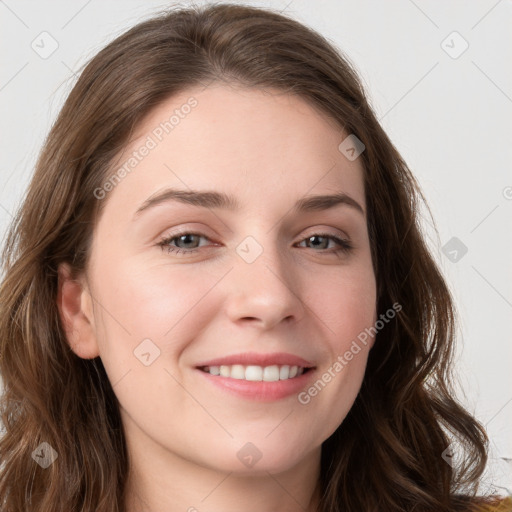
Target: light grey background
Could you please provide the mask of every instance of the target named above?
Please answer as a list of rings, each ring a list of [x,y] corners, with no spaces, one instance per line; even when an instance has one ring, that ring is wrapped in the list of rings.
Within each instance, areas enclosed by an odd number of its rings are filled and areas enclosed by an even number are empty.
[[[511,343],[512,275],[511,260],[512,158],[512,49],[511,40],[512,2],[488,0],[478,2],[401,0],[378,1],[344,0],[338,1],[276,0],[245,3],[280,9],[322,33],[349,56],[363,78],[372,103],[384,127],[420,181],[440,232],[438,238],[425,214],[425,224],[432,248],[457,299],[461,323],[457,368],[463,390],[460,398],[487,427],[492,443],[489,481],[512,490],[512,410]],[[4,47],[0,60],[1,155],[0,166],[0,231],[3,237],[12,215],[23,196],[42,142],[67,94],[76,80],[75,71],[114,37],[169,3],[137,0],[30,1],[0,0],[0,30]],[[468,249],[463,256],[461,243]],[[59,46],[48,56],[53,45]]]

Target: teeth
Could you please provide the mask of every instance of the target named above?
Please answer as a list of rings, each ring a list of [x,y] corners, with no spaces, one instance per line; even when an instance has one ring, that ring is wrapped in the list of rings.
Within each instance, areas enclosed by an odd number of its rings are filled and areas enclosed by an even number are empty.
[[[285,366],[281,366],[279,370],[279,379],[282,380],[288,379],[290,376],[290,367],[287,365],[283,365]]]
[[[245,370],[244,366],[240,365],[234,365],[231,367],[231,371],[229,376],[232,378],[239,379],[245,379]]]
[[[263,372],[263,381],[271,382],[280,380],[279,379],[280,375],[279,367],[276,365],[272,366],[264,367]]]
[[[244,365],[234,364],[236,365],[226,365],[206,367],[202,368],[202,370],[212,375],[232,378],[241,380],[274,382],[281,380],[285,380],[300,376],[305,372],[303,367],[284,365],[281,366],[275,365],[264,367],[253,365],[244,366]]]
[[[260,366],[247,366],[245,369],[245,380],[254,381],[259,381],[263,380],[263,368]]]
[[[220,370],[219,366],[212,366],[210,367],[209,368],[209,373],[213,375],[220,375]]]

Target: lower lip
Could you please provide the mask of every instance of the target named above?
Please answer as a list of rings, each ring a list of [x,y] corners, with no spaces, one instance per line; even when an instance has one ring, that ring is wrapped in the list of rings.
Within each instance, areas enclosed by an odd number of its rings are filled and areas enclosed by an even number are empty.
[[[197,369],[209,382],[230,393],[243,398],[263,402],[267,402],[274,401],[285,398],[298,393],[303,390],[309,380],[314,372],[314,368],[299,376],[291,379],[270,382],[262,381],[250,381],[219,376],[215,376],[201,370]]]

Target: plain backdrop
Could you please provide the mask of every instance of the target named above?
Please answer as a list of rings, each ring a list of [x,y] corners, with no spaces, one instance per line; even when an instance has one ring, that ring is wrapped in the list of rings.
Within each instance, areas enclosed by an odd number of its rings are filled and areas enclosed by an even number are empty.
[[[372,104],[382,124],[420,182],[436,223],[437,235],[425,213],[424,222],[430,244],[456,298],[460,319],[456,368],[461,384],[460,400],[486,425],[491,439],[490,482],[512,493],[512,434],[511,319],[512,305],[511,269],[512,152],[512,47],[511,42],[512,2],[502,0],[468,1],[358,0],[275,0],[243,3],[278,9],[319,31],[347,55],[361,75]],[[25,192],[44,138],[77,77],[77,69],[118,34],[170,3],[138,0],[92,0],[56,1],[0,0],[0,27],[2,50],[0,57],[1,158],[0,163],[0,232],[3,241],[8,225]]]

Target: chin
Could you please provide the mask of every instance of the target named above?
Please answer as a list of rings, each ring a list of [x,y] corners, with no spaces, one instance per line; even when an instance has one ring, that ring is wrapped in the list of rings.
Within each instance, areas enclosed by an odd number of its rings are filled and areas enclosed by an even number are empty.
[[[311,452],[304,451],[304,446],[287,446],[285,450],[282,441],[277,444],[267,440],[259,443],[248,441],[244,443],[235,443],[234,456],[226,457],[226,450],[232,451],[232,448],[228,448],[217,454],[217,460],[210,461],[216,470],[224,472],[231,472],[241,475],[268,476],[268,473],[275,474],[284,472],[303,462],[305,458],[311,456]]]

